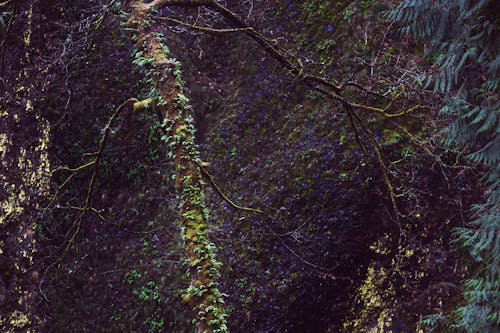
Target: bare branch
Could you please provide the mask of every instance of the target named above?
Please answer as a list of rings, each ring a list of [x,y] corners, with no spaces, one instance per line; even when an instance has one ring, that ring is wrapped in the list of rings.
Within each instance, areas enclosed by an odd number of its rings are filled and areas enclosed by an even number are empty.
[[[155,17],[155,19],[165,22],[183,26],[188,28],[190,29],[197,30],[209,33],[219,34],[230,33],[241,32],[246,30],[250,30],[253,28],[244,28],[224,29],[220,29],[195,25],[184,22],[180,20],[164,17]]]
[[[153,8],[160,9],[161,7],[170,6],[190,6],[194,7],[199,6],[205,6],[209,5],[214,1],[210,0],[156,0],[147,5],[151,8]]]
[[[91,201],[99,168],[99,164],[105,146],[106,140],[113,123],[125,105],[131,102],[140,102],[135,98],[129,98],[117,107],[105,126],[99,142],[98,150],[96,151],[94,160],[80,167],[71,170],[80,170],[91,165],[93,166],[93,171],[89,183],[84,204],[83,207],[71,207],[74,209],[80,210],[81,212],[78,219],[74,224],[75,229],[61,257],[63,258],[75,240],[80,230],[85,216],[88,211],[91,211],[97,214],[99,218],[104,219],[100,213],[100,212],[91,206]],[[75,173],[74,173],[62,184],[64,185]]]
[[[264,212],[258,209],[256,209],[248,207],[241,206],[235,203],[225,195],[218,185],[217,185],[213,179],[212,175],[209,173],[200,165],[200,169],[203,175],[209,182],[215,190],[220,197],[236,210],[239,210],[253,213],[265,215],[267,217],[269,216]]]
[[[9,3],[13,1],[11,0],[6,0],[8,1],[0,2],[0,8],[5,6],[9,4]]]
[[[203,30],[210,33],[225,32],[236,32],[241,31],[251,38],[284,67],[288,70],[292,76],[298,78],[310,87],[323,93],[332,98],[352,107],[353,109],[357,109],[374,112],[388,118],[401,116],[409,112],[413,111],[413,109],[392,114],[387,112],[393,105],[394,100],[389,98],[390,102],[384,107],[378,107],[352,102],[347,98],[342,95],[344,85],[340,85],[327,78],[307,73],[304,73],[304,68],[299,59],[290,59],[285,55],[289,53],[275,45],[255,29],[247,24],[234,13],[226,7],[216,1],[187,0],[183,1],[177,0],[156,0],[149,5],[159,8],[163,6],[204,6],[213,9],[222,15],[236,29],[218,29],[193,25],[174,19],[161,19],[182,25],[195,30]],[[349,84],[374,94],[376,93],[365,88],[358,84]]]

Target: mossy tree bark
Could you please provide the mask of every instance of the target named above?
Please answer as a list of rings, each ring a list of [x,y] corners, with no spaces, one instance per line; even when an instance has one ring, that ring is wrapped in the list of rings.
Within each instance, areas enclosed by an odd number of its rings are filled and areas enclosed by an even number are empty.
[[[143,107],[152,104],[161,111],[164,118],[166,134],[163,138],[168,144],[176,166],[176,189],[180,195],[179,207],[185,251],[189,267],[190,286],[186,291],[184,299],[194,310],[198,332],[228,332],[221,293],[218,288],[219,271],[221,264],[215,259],[215,246],[209,241],[207,228],[208,212],[206,208],[198,147],[195,143],[195,130],[189,102],[183,93],[183,82],[180,76],[180,65],[178,61],[169,57],[168,47],[164,43],[164,38],[160,29],[149,22],[148,16],[155,8],[155,3],[147,4],[141,1],[133,1],[129,23],[135,30],[136,47],[135,63],[146,68],[146,81],[152,84],[150,99],[137,103],[136,107]]]
[[[36,238],[37,228],[49,190],[51,170],[47,151],[50,127],[39,109],[33,96],[40,87],[35,86],[35,82],[42,82],[35,77],[42,71],[35,57],[36,51],[32,42],[36,8],[33,1],[24,1],[17,4],[16,16],[12,21],[10,32],[2,43],[2,62],[0,108],[0,332],[37,332],[40,328],[40,319],[36,316],[35,306],[38,294],[39,274],[35,264],[35,258],[37,247]],[[6,11],[12,10],[10,15],[14,15],[14,10],[8,7]]]

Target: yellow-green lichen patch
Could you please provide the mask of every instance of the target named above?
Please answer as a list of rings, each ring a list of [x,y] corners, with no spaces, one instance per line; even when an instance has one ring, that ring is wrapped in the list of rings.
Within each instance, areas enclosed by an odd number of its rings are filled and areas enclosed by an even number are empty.
[[[383,267],[377,268],[372,265],[368,269],[364,283],[359,287],[357,299],[362,308],[357,317],[351,322],[344,323],[344,328],[349,329],[355,332],[384,333],[392,333],[391,327],[392,323],[392,315],[390,305],[385,301],[395,294],[391,286],[387,287],[387,273]],[[373,318],[377,318],[376,324],[373,324]]]
[[[13,306],[5,311],[5,315],[0,321],[0,326],[5,328],[6,332],[28,332],[33,320],[30,309],[31,303],[34,298],[33,293],[29,290],[31,282],[25,283],[24,279],[32,279],[27,273],[31,271],[34,263],[34,256],[36,252],[36,234],[37,222],[34,218],[41,201],[48,196],[50,188],[50,164],[48,152],[50,133],[49,123],[36,113],[37,132],[32,134],[39,139],[33,144],[24,144],[8,131],[0,134],[0,158],[1,162],[0,183],[0,189],[4,195],[0,201],[0,234],[16,241],[14,246],[3,238],[0,242],[0,256],[9,253],[7,265],[10,272],[20,281],[19,285],[8,291],[5,296]],[[24,113],[6,115],[9,121],[21,119],[26,116],[32,117],[34,111],[33,106],[28,99]]]
[[[32,27],[31,27],[33,12],[33,8],[31,5],[30,7],[26,14],[27,17],[28,27],[24,33],[24,41],[25,47],[29,47],[31,42]]]
[[[380,265],[373,263],[367,268],[365,279],[356,292],[356,301],[360,307],[360,310],[356,312],[354,319],[344,322],[344,332],[350,332],[387,333],[393,333],[392,326],[394,314],[393,312],[395,291],[391,279],[391,271]],[[392,252],[386,246],[390,239],[390,236],[386,234],[369,246],[374,253],[381,255],[388,255]]]
[[[0,133],[0,156],[2,164],[2,166],[5,166],[5,160],[4,160],[7,153],[9,151],[10,141],[8,137],[5,133]]]
[[[18,195],[15,191],[15,186],[12,184],[4,184],[2,190],[7,194],[7,198],[0,203],[0,225],[3,225],[7,221],[12,218],[18,216],[23,212],[24,208],[20,204]]]
[[[9,315],[9,323],[12,327],[17,328],[23,328],[29,324],[30,322],[29,317],[24,313],[20,311],[17,310],[15,311]]]

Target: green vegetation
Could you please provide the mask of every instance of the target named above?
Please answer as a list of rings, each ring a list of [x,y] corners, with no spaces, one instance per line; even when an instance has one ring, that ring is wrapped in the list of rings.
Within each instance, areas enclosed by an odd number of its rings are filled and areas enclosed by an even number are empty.
[[[443,3],[404,1],[388,15],[390,19],[402,25],[402,31],[407,34],[413,33],[420,41],[430,43],[429,57],[432,63],[431,70],[422,76],[425,86],[442,95],[444,103],[439,112],[441,116],[451,118],[453,122],[444,129],[444,141],[447,146],[465,151],[469,160],[478,165],[484,165],[487,171],[482,183],[487,187],[484,192],[484,201],[479,202],[472,207],[472,217],[467,227],[456,228],[456,244],[467,249],[473,261],[473,268],[464,285],[464,295],[466,303],[457,307],[447,318],[441,313],[430,317],[423,322],[430,326],[443,325],[455,330],[464,330],[468,332],[496,332],[500,324],[500,267],[498,262],[500,255],[500,221],[499,178],[500,166],[499,113],[500,103],[498,99],[500,70],[500,59],[499,18],[493,13],[500,8],[494,1],[451,1]]]
[[[207,332],[337,332],[341,333],[384,332],[497,332],[500,328],[498,183],[499,169],[499,5],[493,0],[458,1],[330,1],[296,0],[274,1],[165,0],[103,1],[9,1],[0,3],[0,332]]]

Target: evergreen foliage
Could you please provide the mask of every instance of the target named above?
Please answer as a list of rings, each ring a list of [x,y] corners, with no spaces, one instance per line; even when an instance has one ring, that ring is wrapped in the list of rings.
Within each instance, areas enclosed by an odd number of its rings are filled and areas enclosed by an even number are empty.
[[[439,112],[443,116],[449,117],[453,120],[444,131],[444,143],[449,146],[467,150],[469,159],[475,164],[482,165],[487,171],[483,184],[487,187],[484,201],[472,207],[471,213],[473,217],[467,228],[461,228],[456,231],[456,241],[468,250],[475,264],[470,277],[464,284],[464,297],[466,302],[455,310],[453,314],[445,321],[441,315],[431,317],[424,324],[437,324],[446,322],[448,327],[458,331],[473,332],[498,332],[500,324],[500,233],[499,162],[500,158],[499,87],[500,74],[499,35],[500,18],[496,14],[500,9],[499,2],[490,0],[472,1],[459,0],[429,1],[406,0],[401,2],[395,9],[387,13],[388,19],[401,25],[401,31],[405,34],[411,34],[429,48],[427,54],[433,63],[429,70],[422,76],[422,82],[443,97],[444,105]]]

